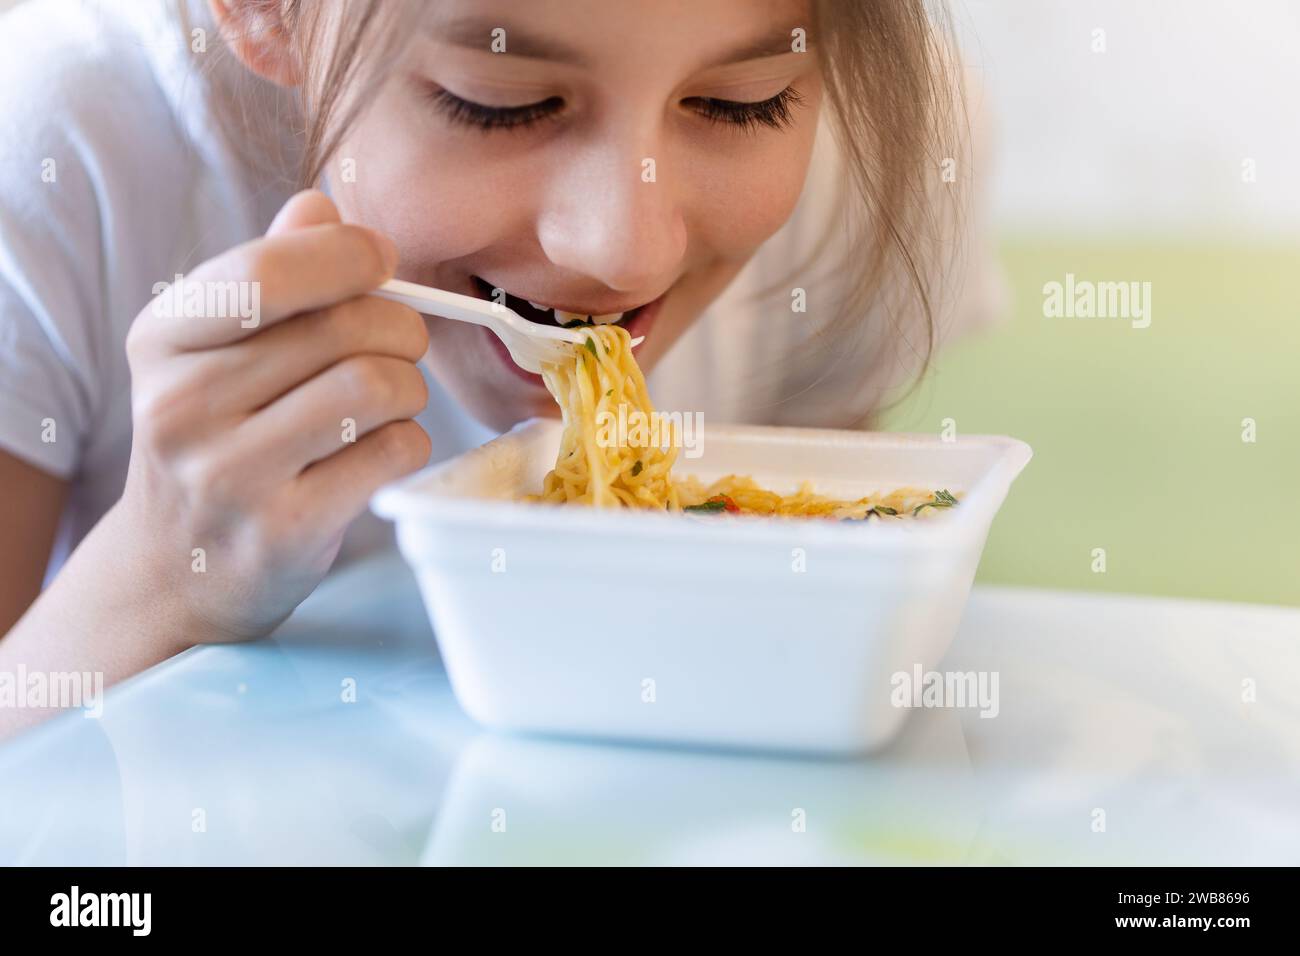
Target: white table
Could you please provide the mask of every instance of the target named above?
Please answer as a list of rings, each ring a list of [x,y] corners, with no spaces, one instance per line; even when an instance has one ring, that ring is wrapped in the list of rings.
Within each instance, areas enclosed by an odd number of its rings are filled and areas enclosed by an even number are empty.
[[[894,746],[869,759],[834,761],[511,737],[481,731],[460,712],[449,688],[414,581],[391,551],[335,572],[271,640],[245,646],[197,648],[109,692],[101,720],[68,713],[0,747],[0,862],[36,864],[438,863],[1225,863],[1300,864],[1300,610],[1000,588],[976,588],[945,670],[997,671],[1001,712],[990,720],[971,710],[917,710]],[[1256,701],[1242,701],[1244,679],[1255,681]],[[356,702],[342,700],[348,679],[355,680]],[[1105,812],[1105,832],[1094,832],[1097,809]]]

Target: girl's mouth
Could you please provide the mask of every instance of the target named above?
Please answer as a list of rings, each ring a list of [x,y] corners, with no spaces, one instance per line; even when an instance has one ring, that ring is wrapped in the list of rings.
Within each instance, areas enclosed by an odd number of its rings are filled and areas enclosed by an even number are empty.
[[[617,324],[626,329],[631,337],[646,336],[664,296],[621,313],[594,315],[592,313],[552,306],[513,295],[477,276],[471,276],[477,296],[487,301],[500,302],[523,318],[541,324],[568,327],[590,324]],[[484,327],[483,332],[502,361],[518,376],[531,383],[544,388],[542,377],[524,370],[513,362],[505,346],[495,334]],[[642,347],[637,345],[634,352]]]

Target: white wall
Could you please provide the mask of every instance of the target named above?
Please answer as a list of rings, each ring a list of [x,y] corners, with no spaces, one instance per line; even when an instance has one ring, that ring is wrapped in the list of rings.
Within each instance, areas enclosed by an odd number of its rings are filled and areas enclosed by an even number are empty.
[[[1300,232],[1300,4],[1292,0],[952,0],[967,35],[968,58],[984,70],[999,119],[996,206],[1003,224],[1021,228],[1118,229],[1146,232],[1219,231]],[[1242,160],[1254,158],[1258,177],[1254,184],[1242,183]],[[1105,29],[1106,53],[1091,53],[1093,28]]]

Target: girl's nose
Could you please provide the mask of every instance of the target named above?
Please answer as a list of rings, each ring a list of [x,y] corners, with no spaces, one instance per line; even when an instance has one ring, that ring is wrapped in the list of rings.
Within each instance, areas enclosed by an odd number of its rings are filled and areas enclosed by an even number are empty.
[[[545,254],[556,266],[597,280],[610,289],[631,295],[657,296],[677,276],[686,251],[687,232],[676,190],[659,161],[650,153],[622,148],[576,153],[551,182],[551,189],[538,221],[539,240]]]

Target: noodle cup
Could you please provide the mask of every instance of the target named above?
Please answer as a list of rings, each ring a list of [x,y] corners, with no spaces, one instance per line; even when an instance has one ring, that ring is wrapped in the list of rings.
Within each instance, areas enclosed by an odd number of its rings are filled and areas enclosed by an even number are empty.
[[[728,474],[749,475],[774,492],[789,493],[809,479],[819,493],[847,499],[909,486],[951,490],[960,504],[916,520],[866,521],[679,514],[525,503],[555,462],[561,423],[535,418],[476,449],[379,490],[371,509],[396,523],[399,548],[415,573],[455,695],[467,714],[490,728],[571,736],[843,754],[877,749],[897,733],[909,709],[899,701],[900,674],[926,673],[940,663],[957,629],[992,520],[1032,452],[1025,443],[1006,437],[966,436],[947,442],[931,436],[731,425],[710,426],[702,457],[679,460],[674,472],[710,481]]]

